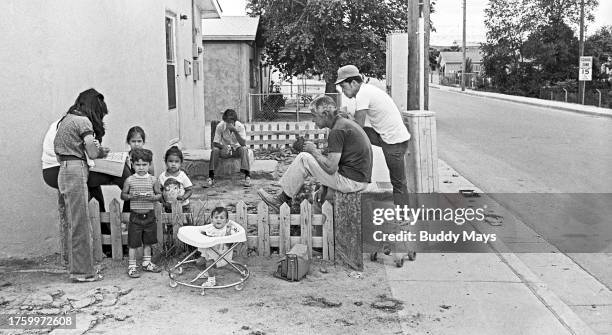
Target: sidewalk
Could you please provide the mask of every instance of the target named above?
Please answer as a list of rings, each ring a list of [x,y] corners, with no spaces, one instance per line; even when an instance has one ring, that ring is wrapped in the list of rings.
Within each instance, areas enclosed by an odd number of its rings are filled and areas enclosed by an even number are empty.
[[[416,262],[406,262],[402,268],[390,266],[385,267],[388,281],[394,298],[404,301],[409,307],[400,311],[403,333],[465,334],[612,334],[612,292],[554,247],[542,239],[532,230],[484,194],[478,200],[478,206],[487,205],[487,213],[498,215],[504,221],[500,224],[483,222],[473,228],[483,233],[497,233],[498,241],[489,243],[491,253],[419,253]],[[482,192],[443,161],[439,159],[440,193],[456,193],[462,189],[470,189],[482,194]],[[375,148],[373,180],[380,182],[389,181],[384,167],[375,162],[384,162],[381,151]],[[524,249],[534,250],[529,253],[514,253],[510,250]],[[415,321],[413,311],[421,311],[423,317]],[[427,318],[444,311],[444,318]],[[457,207],[466,207],[466,204],[452,204]]]
[[[594,106],[577,104],[526,97],[516,96],[497,93],[477,91],[469,89],[461,92],[461,88],[446,86],[430,83],[429,87],[447,91],[450,91],[464,94],[501,100],[526,104],[540,107],[544,107],[567,111],[580,113],[584,114],[601,116],[612,117],[612,109],[606,108],[602,108]]]

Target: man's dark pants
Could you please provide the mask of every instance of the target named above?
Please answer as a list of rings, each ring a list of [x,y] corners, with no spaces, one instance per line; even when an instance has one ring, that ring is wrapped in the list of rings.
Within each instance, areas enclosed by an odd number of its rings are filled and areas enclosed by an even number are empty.
[[[372,127],[364,127],[364,130],[368,137],[372,145],[378,146],[382,148],[385,159],[389,172],[391,183],[393,187],[393,195],[394,205],[401,205],[399,206],[409,205],[405,161],[405,155],[408,150],[408,141],[395,144],[388,144],[382,140],[381,136]]]

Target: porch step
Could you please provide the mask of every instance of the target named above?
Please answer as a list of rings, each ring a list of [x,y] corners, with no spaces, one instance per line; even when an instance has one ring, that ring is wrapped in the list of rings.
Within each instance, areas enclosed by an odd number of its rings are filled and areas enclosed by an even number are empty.
[[[193,177],[200,176],[207,177],[209,172],[209,163],[212,150],[208,149],[192,149],[183,151],[184,157],[184,161],[183,168],[189,177]],[[250,173],[252,179],[267,179],[272,180],[276,178],[276,170],[279,163],[275,160],[252,160]],[[222,159],[215,171],[215,178],[220,177],[228,177],[240,172],[240,159],[236,158]]]

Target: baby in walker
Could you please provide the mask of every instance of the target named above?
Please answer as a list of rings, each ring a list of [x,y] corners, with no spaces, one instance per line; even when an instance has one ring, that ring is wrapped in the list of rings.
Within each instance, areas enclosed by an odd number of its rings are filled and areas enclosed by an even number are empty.
[[[211,213],[211,224],[203,226],[202,234],[213,237],[221,237],[235,234],[239,232],[238,223],[228,218],[228,211],[223,207],[215,207]],[[219,244],[209,248],[198,248],[201,254],[196,263],[199,266],[207,267],[215,261],[229,248],[227,244]],[[216,285],[216,280],[214,267],[208,270],[208,280],[201,285],[204,287],[212,287]],[[216,267],[224,267],[227,263],[225,259],[232,261],[232,253],[230,253],[216,263]]]

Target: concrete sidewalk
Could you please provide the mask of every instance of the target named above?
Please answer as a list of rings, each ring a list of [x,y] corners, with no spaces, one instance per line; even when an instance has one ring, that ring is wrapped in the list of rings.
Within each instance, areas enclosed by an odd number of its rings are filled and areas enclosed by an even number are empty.
[[[502,218],[503,222],[482,222],[471,226],[482,233],[497,233],[498,241],[489,243],[490,253],[419,253],[416,262],[406,262],[401,269],[389,264],[386,268],[387,278],[394,298],[404,301],[406,308],[400,312],[403,332],[410,334],[612,334],[612,292],[584,270],[487,196],[483,194],[478,200],[478,206],[487,205],[487,212],[493,217]],[[461,189],[470,189],[482,194],[480,190],[444,162],[439,160],[440,193],[456,193]],[[381,150],[375,148],[373,181],[388,182],[388,177]],[[466,207],[467,204],[453,203],[453,207]],[[443,312],[445,317],[429,317]]]
[[[472,90],[467,88],[462,92],[460,88],[440,85],[430,83],[429,86],[432,88],[476,96],[526,104],[540,107],[544,107],[590,115],[612,117],[612,109],[593,106],[570,103],[527,97],[518,96]]]

